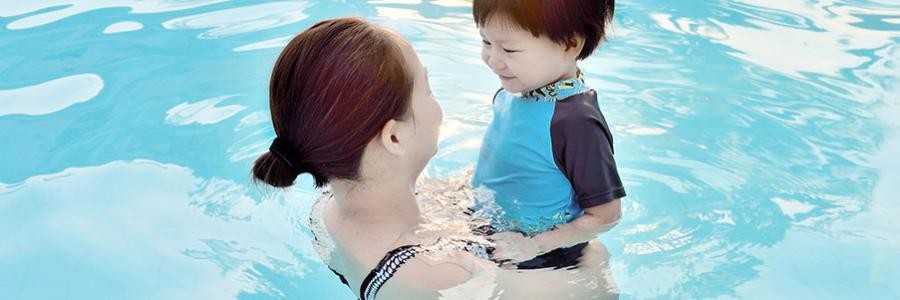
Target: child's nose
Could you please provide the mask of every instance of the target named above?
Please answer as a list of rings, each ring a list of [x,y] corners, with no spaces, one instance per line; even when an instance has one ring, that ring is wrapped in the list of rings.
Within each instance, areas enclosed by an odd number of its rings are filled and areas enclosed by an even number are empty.
[[[496,71],[498,70],[502,70],[506,68],[505,61],[503,61],[502,56],[498,55],[493,55],[493,54],[488,57],[488,64],[492,69]]]

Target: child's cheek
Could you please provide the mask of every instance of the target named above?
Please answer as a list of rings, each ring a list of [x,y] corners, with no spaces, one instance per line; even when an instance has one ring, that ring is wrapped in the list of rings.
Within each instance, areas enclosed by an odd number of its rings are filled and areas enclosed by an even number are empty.
[[[524,85],[528,86],[532,86],[536,84],[540,84],[539,82],[535,82],[535,74],[539,74],[540,68],[537,61],[533,63],[519,64],[518,66],[520,79]]]

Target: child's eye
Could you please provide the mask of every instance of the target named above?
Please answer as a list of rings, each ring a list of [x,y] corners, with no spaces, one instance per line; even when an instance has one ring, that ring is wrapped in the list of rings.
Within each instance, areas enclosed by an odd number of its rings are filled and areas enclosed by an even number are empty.
[[[491,43],[485,40],[482,40],[482,43],[485,45],[490,46],[491,44]]]
[[[507,53],[516,53],[521,51],[518,50],[511,50],[504,48],[503,50]]]

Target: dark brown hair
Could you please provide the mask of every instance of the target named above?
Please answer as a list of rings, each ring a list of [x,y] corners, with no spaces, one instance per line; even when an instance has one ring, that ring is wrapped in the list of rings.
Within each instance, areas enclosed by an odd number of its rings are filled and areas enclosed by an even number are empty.
[[[255,161],[252,171],[255,179],[276,187],[286,187],[292,185],[299,174],[309,173],[314,177],[316,187],[322,187],[332,178],[358,180],[361,159],[365,148],[389,120],[403,117],[409,109],[414,79],[408,68],[399,43],[406,43],[398,36],[384,29],[358,18],[341,18],[319,22],[292,39],[279,56],[273,70],[270,83],[270,109],[274,130],[282,146],[289,149],[290,160],[280,157],[271,151],[264,153]]]
[[[536,37],[544,35],[556,43],[562,45],[572,45],[575,37],[579,36],[585,39],[584,47],[576,59],[584,59],[591,55],[606,37],[606,27],[611,23],[614,12],[614,0],[474,0],[473,7],[473,16],[477,26],[482,27],[495,16],[505,17],[513,25],[529,31]]]

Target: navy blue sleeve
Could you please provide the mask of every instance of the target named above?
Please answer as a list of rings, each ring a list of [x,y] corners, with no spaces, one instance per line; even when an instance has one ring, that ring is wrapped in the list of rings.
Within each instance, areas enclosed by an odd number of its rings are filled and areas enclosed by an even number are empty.
[[[551,136],[554,159],[557,165],[571,183],[580,206],[586,208],[604,204],[623,197],[626,193],[620,178],[613,155],[613,140],[607,124],[598,106],[595,91],[590,91],[557,102],[551,124]]]

